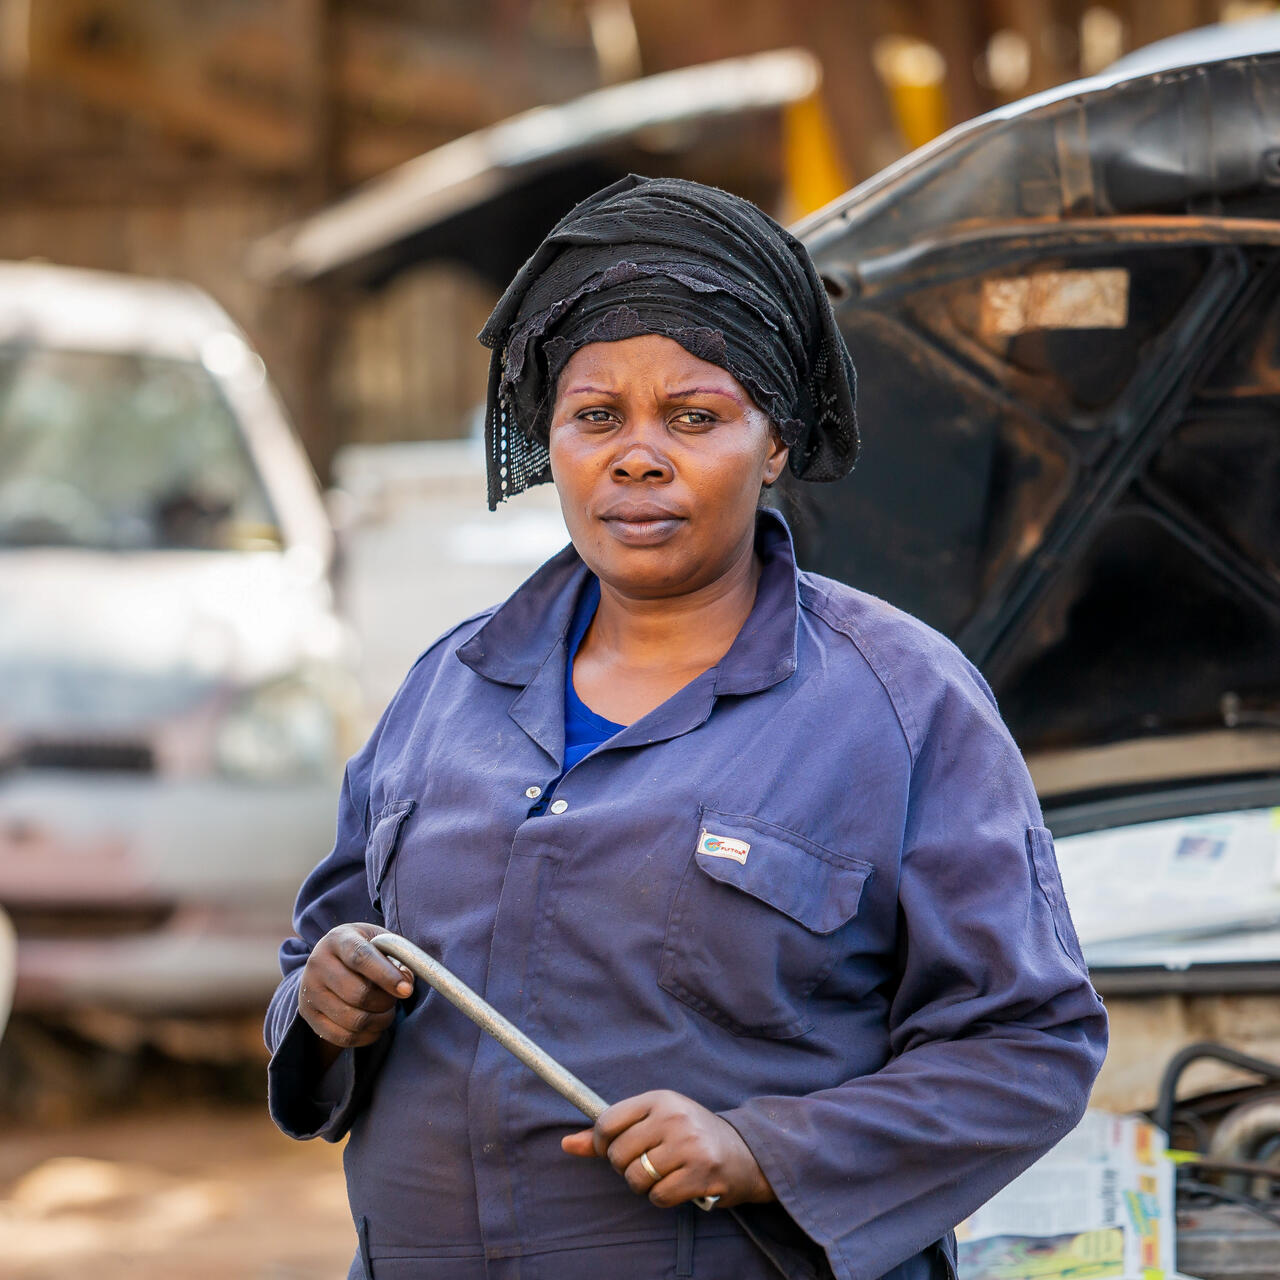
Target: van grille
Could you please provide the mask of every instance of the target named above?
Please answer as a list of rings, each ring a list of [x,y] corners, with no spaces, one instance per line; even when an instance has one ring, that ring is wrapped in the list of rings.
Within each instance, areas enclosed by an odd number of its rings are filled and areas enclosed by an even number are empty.
[[[77,740],[35,740],[23,743],[2,763],[9,768],[49,769],[135,773],[152,773],[155,768],[154,753],[149,745],[137,742]]]
[[[129,906],[96,905],[84,906],[28,905],[11,903],[5,907],[20,940],[52,939],[81,940],[130,937],[148,933],[163,927],[173,914],[173,907],[168,904]]]

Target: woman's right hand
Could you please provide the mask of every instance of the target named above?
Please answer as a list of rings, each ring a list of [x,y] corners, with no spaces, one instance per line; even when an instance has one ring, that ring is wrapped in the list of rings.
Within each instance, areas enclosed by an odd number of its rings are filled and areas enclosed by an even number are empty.
[[[373,946],[369,940],[386,930],[368,922],[335,926],[315,946],[303,969],[298,998],[299,1013],[320,1039],[322,1058],[328,1066],[342,1049],[373,1044],[393,1021],[397,1002],[413,992],[413,976]]]

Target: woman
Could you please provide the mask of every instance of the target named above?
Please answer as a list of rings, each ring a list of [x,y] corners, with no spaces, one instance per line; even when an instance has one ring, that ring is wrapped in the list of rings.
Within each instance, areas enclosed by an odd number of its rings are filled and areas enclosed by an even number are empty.
[[[851,363],[806,250],[750,204],[696,183],[629,178],[595,195],[559,223],[504,296],[481,337],[494,349],[489,402],[490,502],[552,477],[573,542],[496,609],[463,623],[424,653],[345,775],[335,848],[304,884],[267,1025],[273,1117],[292,1136],[341,1138],[360,1247],[351,1276],[436,1280],[690,1276],[946,1277],[953,1274],[953,1225],[1060,1138],[1078,1120],[1105,1048],[1105,1017],[1086,976],[1031,783],[981,678],[946,640],[880,601],[796,569],[786,525],[757,502],[786,466],[802,480],[846,474],[858,448]],[[615,1105],[587,1130],[566,1103],[445,1002],[420,991],[367,941],[386,926],[425,947]],[[690,1208],[704,1194],[721,1198],[707,1215]]]

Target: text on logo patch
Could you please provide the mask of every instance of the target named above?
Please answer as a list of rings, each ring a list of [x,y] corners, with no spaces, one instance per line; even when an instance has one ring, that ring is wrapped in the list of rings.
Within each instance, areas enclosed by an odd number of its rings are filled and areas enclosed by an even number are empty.
[[[716,835],[705,829],[701,830],[696,852],[733,860],[744,865],[751,847],[748,842],[724,836]]]

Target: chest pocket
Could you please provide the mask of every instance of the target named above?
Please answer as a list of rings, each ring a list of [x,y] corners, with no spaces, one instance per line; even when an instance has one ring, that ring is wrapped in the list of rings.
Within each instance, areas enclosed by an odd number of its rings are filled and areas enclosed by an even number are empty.
[[[393,931],[399,931],[398,913],[396,909],[394,861],[405,821],[415,806],[415,800],[391,801],[384,806],[373,825],[366,847],[365,861],[369,898],[375,910],[380,913],[386,926]]]
[[[668,921],[659,974],[659,986],[710,1019],[739,1035],[788,1038],[804,1034],[813,1025],[807,1011],[808,997],[850,947],[844,928],[855,916],[872,865],[825,848],[793,832],[752,817],[701,808],[696,846],[677,890]]]

